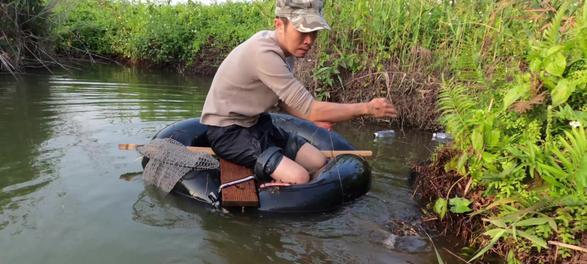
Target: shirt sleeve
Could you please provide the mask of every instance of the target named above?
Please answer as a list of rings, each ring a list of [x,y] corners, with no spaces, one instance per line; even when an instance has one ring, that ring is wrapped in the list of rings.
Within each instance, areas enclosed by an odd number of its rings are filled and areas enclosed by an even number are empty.
[[[257,75],[259,79],[277,95],[280,100],[284,102],[287,106],[296,110],[305,115],[309,114],[312,102],[314,101],[312,94],[296,79],[285,60],[278,54],[274,51],[269,50],[259,51],[256,57],[257,61],[256,65]]]

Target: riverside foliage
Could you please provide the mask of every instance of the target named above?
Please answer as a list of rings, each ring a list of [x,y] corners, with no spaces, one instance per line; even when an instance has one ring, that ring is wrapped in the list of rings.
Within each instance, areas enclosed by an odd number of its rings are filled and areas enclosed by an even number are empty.
[[[342,101],[361,101],[376,96],[387,96],[395,102],[400,112],[398,124],[428,129],[436,127],[437,112],[434,106],[441,75],[493,80],[506,74],[510,67],[521,59],[527,48],[527,38],[533,36],[547,17],[525,10],[542,8],[540,1],[506,1],[370,0],[326,1],[324,12],[333,30],[321,32],[315,47],[316,55],[298,71],[317,98]],[[174,6],[151,3],[147,1],[65,0],[55,10],[56,26],[54,30],[58,52],[79,56],[102,55],[145,65],[169,67],[188,72],[212,73],[232,48],[259,30],[272,28],[274,0],[204,5],[191,2]],[[421,99],[404,101],[404,98]]]
[[[41,0],[14,0],[0,2],[0,72],[5,71],[15,74],[25,68],[40,67],[50,68],[57,61],[51,56],[53,55],[49,33],[49,18],[51,5],[47,4]]]
[[[63,2],[56,10],[57,26],[54,31],[59,40],[58,51],[77,55],[96,54],[125,59],[135,62],[163,65],[182,64],[189,66],[200,56],[214,56],[219,58],[213,62],[219,63],[230,50],[259,30],[268,27],[271,20],[271,4],[260,2],[248,3],[227,3],[220,5],[204,5],[196,3],[183,4],[174,6],[130,1],[78,0]]]
[[[495,85],[481,78],[475,83],[486,90],[475,89],[479,94],[473,94],[467,83],[454,79],[444,85],[439,102],[443,123],[455,139],[453,146],[461,152],[446,167],[464,176],[470,176],[475,184],[483,186],[486,195],[495,197],[495,202],[471,214],[483,216],[486,224],[484,235],[489,237],[484,246],[471,260],[479,258],[497,243],[509,244],[508,263],[519,263],[515,256],[526,255],[533,251],[543,252],[554,243],[576,244],[581,242],[576,238],[587,231],[586,193],[587,189],[587,140],[585,129],[587,122],[587,16],[587,6],[580,3],[563,3],[557,5],[550,22],[541,35],[530,41],[523,62],[523,69],[512,72],[513,80]],[[554,259],[571,257],[571,252],[568,247],[560,247]],[[445,203],[441,197],[437,204]],[[443,214],[446,209],[435,210]]]
[[[496,197],[492,204],[471,212],[471,202],[464,197],[440,197],[435,208],[443,216],[448,212],[483,218],[485,231],[479,239],[483,249],[469,257],[475,260],[498,244],[505,245],[506,251],[493,250],[508,257],[510,264],[550,251],[557,259],[570,257],[573,251],[563,246],[555,250],[549,242],[579,245],[579,237],[587,230],[587,212],[585,205],[587,178],[586,98],[587,10],[583,1],[526,1],[351,0],[345,1],[326,1],[325,15],[334,30],[320,33],[315,49],[319,51],[309,70],[315,83],[314,91],[319,98],[332,98],[334,93],[391,95],[397,105],[400,98],[419,98],[434,94],[436,87],[442,87],[438,102],[442,125],[455,137],[452,145],[459,153],[446,168],[472,180],[473,184],[485,190],[485,197]],[[272,27],[274,1],[204,5],[192,3],[173,6],[127,1],[81,0],[63,2],[56,8],[54,32],[58,50],[62,53],[80,55],[97,54],[141,63],[188,68],[203,64],[216,67],[229,51],[256,31]],[[405,85],[404,78],[422,84],[430,75],[438,84],[416,86]],[[432,104],[416,104],[420,108],[399,108],[404,113],[413,114]]]

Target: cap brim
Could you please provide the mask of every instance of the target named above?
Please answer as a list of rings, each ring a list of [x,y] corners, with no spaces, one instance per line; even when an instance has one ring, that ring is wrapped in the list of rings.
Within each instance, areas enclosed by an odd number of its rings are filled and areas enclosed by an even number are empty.
[[[298,31],[304,33],[316,31],[321,30],[332,30],[328,24],[322,16],[317,14],[303,14],[305,15],[300,15],[288,18],[290,21]]]

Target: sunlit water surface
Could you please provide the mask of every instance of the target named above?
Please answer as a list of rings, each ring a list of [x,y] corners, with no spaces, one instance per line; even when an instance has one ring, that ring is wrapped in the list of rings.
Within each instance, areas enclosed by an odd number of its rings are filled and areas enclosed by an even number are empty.
[[[435,257],[425,239],[397,237],[389,232],[388,224],[393,221],[412,222],[418,219],[419,209],[411,197],[413,192],[408,186],[409,163],[427,158],[433,146],[429,133],[413,131],[398,132],[393,140],[373,141],[373,132],[387,128],[339,124],[335,129],[358,148],[373,150],[375,155],[369,161],[373,169],[373,183],[371,191],[365,196],[332,212],[317,215],[263,216],[252,214],[223,214],[174,196],[163,196],[153,187],[145,185],[140,175],[141,169],[137,153],[117,151],[117,143],[145,143],[158,131],[173,121],[199,116],[211,79],[181,76],[174,73],[141,71],[113,66],[93,66],[83,70],[69,72],[26,74],[16,79],[9,75],[0,75],[0,263],[317,263],[328,262],[351,263],[435,263]]]

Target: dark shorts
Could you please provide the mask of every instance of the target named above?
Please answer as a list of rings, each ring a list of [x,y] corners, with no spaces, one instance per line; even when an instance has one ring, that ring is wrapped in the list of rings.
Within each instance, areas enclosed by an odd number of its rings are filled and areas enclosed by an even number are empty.
[[[232,125],[225,127],[208,126],[207,136],[212,148],[216,154],[221,158],[249,168],[254,168],[258,157],[266,150],[270,147],[275,146],[283,150],[281,153],[294,161],[298,150],[306,140],[295,134],[291,134],[273,125],[270,115],[266,114],[262,114],[257,123],[249,128],[236,125]]]

